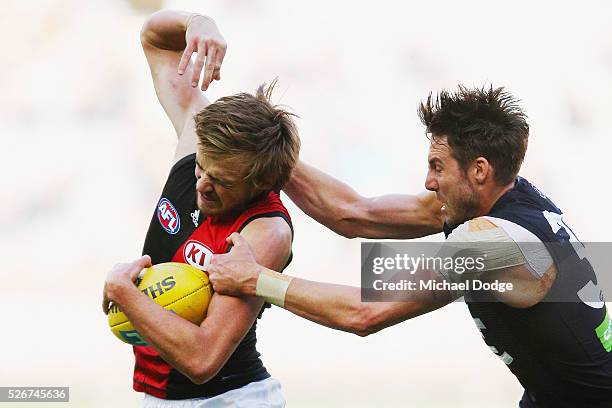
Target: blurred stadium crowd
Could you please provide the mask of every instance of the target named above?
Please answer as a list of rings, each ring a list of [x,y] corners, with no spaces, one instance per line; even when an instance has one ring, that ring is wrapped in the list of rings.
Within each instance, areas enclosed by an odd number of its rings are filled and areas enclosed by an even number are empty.
[[[606,19],[612,10],[609,2],[589,1],[578,4],[522,1],[509,3],[436,1],[415,3],[389,0],[374,3],[310,1],[301,2],[229,0],[223,1],[103,0],[3,1],[0,28],[4,41],[0,61],[0,117],[2,196],[0,247],[3,253],[2,338],[0,385],[70,385],[73,406],[139,405],[140,396],[131,391],[132,352],[110,334],[100,307],[103,278],[112,263],[137,257],[155,203],[172,161],[174,133],[155,97],[138,37],[143,18],[160,7],[197,11],[215,17],[229,45],[220,81],[211,86],[209,98],[255,89],[259,83],[279,78],[275,100],[297,112],[302,141],[302,158],[356,187],[363,195],[422,191],[426,167],[427,140],[416,115],[416,105],[432,91],[455,88],[457,84],[505,86],[523,100],[531,125],[531,139],[522,174],[544,190],[564,210],[582,241],[607,241],[612,222],[607,215],[610,138],[609,111],[612,86],[612,30]],[[269,371],[282,382],[290,407],[392,406],[463,407],[476,400],[489,407],[512,407],[520,394],[520,386],[483,344],[463,304],[454,304],[442,310],[364,339],[318,327],[277,309],[266,312],[259,331],[260,349]],[[359,285],[359,241],[334,236],[289,204],[295,223],[294,261],[288,272],[306,278]]]

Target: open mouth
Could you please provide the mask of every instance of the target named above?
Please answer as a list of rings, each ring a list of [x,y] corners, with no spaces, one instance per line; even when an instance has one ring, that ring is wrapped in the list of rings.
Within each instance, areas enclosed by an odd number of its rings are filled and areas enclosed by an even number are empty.
[[[440,195],[436,194],[436,198],[441,204],[442,202],[441,211],[444,212],[447,210],[447,204],[442,198]]]
[[[200,193],[199,195],[201,200],[205,203],[207,204],[211,204],[216,203],[217,200],[213,199],[212,199],[208,197],[203,194]]]

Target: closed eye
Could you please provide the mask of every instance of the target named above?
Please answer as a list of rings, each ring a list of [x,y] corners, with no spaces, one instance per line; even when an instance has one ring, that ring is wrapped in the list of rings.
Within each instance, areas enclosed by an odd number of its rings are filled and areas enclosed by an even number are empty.
[[[437,159],[433,159],[429,161],[429,168],[435,170],[436,172],[440,172],[444,169],[443,168],[439,160]]]

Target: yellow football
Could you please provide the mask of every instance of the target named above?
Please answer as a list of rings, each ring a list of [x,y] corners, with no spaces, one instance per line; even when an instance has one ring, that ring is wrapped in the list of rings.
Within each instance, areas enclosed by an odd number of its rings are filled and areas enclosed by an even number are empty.
[[[195,324],[200,324],[204,318],[212,293],[212,288],[206,273],[190,265],[182,263],[169,262],[158,264],[144,270],[137,285],[141,291],[167,310],[171,311]],[[126,316],[117,305],[112,305],[108,315],[108,323],[114,335],[121,340],[132,345],[147,345],[144,339],[140,336]]]

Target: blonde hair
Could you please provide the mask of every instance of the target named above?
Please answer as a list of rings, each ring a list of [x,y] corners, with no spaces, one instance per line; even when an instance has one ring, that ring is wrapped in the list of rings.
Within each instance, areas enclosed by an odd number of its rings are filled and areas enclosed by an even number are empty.
[[[290,178],[291,172],[297,163],[299,155],[300,141],[297,129],[292,117],[296,116],[277,105],[271,104],[271,95],[276,83],[275,79],[268,87],[265,83],[258,87],[255,94],[243,93],[221,98],[205,108],[194,116],[200,151],[206,156],[212,156],[220,159],[238,156],[242,156],[249,165],[249,171],[245,178],[257,188],[279,191]]]

